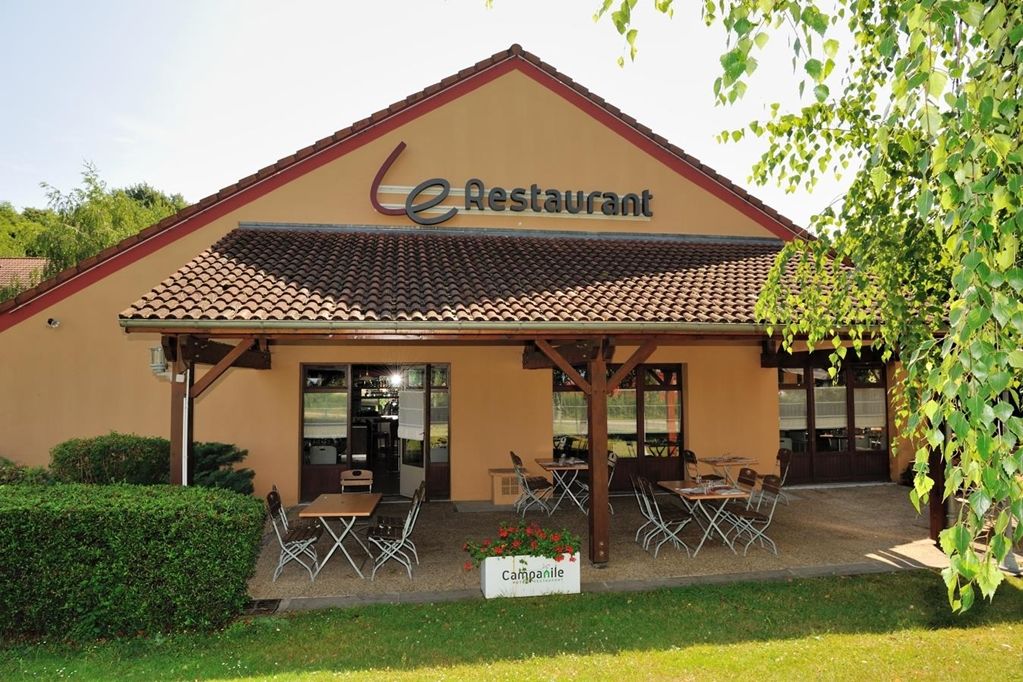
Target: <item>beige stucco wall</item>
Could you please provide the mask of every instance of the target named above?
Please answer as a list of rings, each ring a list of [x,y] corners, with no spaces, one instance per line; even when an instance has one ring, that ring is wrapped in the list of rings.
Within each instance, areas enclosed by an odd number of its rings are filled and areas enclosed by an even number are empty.
[[[447,176],[457,188],[470,176],[510,188],[532,183],[564,189],[654,192],[654,217],[647,222],[558,218],[528,213],[457,216],[444,227],[486,227],[625,232],[772,236],[753,220],[686,180],[562,98],[519,72],[511,72],[242,206],[138,260],[117,256],[122,268],[0,333],[0,454],[28,464],[46,464],[50,447],[67,438],[117,431],[168,435],[170,386],[148,370],[149,348],[158,342],[156,336],[121,332],[116,313],[242,222],[409,225],[407,218],[381,216],[370,207],[368,188],[380,164],[401,139],[410,145],[385,179],[388,184],[413,185],[428,177]],[[298,489],[298,366],[300,362],[451,362],[452,496],[457,499],[485,498],[490,488],[486,468],[505,465],[509,448],[529,453],[548,453],[551,440],[550,373],[521,370],[521,347],[365,346],[274,346],[272,371],[232,370],[196,404],[195,437],[200,440],[225,440],[249,449],[259,493],[275,482],[292,502]],[[773,371],[760,369],[757,346],[698,346],[660,349],[653,360],[688,364],[687,435],[691,447],[701,454],[728,452],[754,454],[772,465],[777,443],[777,399]],[[60,321],[58,329],[47,327],[49,317]]]

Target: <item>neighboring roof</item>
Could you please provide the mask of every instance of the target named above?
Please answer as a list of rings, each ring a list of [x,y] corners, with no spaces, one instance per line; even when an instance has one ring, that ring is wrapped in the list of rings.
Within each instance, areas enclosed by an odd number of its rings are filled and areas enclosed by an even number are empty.
[[[24,285],[31,283],[34,277],[40,275],[47,262],[46,258],[21,257],[19,258],[0,258],[0,287],[9,285],[17,281]]]
[[[101,278],[305,173],[325,164],[399,126],[503,74],[516,69],[569,100],[678,172],[759,222],[781,238],[810,237],[809,233],[723,176],[532,54],[513,44],[509,49],[496,54],[282,159],[195,203],[64,271],[0,305],[0,332],[5,329]]]
[[[237,228],[122,312],[122,324],[130,328],[138,320],[170,322],[221,321],[224,328],[250,324],[254,327],[308,327],[310,323],[342,323],[422,322],[474,324],[510,323],[548,325],[552,323],[677,324],[754,324],[754,303],[783,242],[769,239],[608,236],[477,230],[428,231],[403,228],[266,229]]]

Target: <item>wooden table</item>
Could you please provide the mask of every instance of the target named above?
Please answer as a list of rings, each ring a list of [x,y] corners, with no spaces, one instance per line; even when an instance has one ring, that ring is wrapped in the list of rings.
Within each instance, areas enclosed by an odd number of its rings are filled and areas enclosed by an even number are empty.
[[[343,544],[344,539],[349,535],[357,519],[370,517],[375,511],[382,498],[381,493],[354,493],[342,494],[332,493],[319,495],[313,502],[299,512],[299,518],[318,518],[323,526],[334,540],[334,544],[324,558],[319,563],[314,574],[314,578],[339,547],[360,578],[364,577],[362,573]],[[341,528],[340,533],[334,533],[328,519],[339,519]],[[352,535],[358,543],[369,556],[369,550],[356,535]]]
[[[705,458],[698,461],[711,465],[717,471],[721,471],[724,478],[729,484],[735,486],[736,482],[730,473],[729,468],[737,466],[740,467],[750,467],[757,464],[757,460],[746,456],[727,455],[715,457]]]
[[[552,474],[554,484],[556,489],[560,486],[562,490],[561,494],[551,508],[551,512],[556,510],[567,495],[584,514],[588,513],[585,503],[587,498],[581,494],[584,499],[580,500],[572,490],[572,486],[576,483],[579,473],[583,471],[588,471],[589,467],[587,462],[580,460],[571,460],[535,459],[536,463],[541,467]]]
[[[697,484],[691,481],[681,480],[658,481],[658,486],[679,496],[704,531],[703,537],[691,556],[695,558],[711,533],[717,533],[725,544],[735,553],[735,549],[727,533],[720,526],[720,519],[728,501],[749,499],[750,493],[731,486],[724,487],[719,484]],[[710,509],[716,506],[713,515]]]

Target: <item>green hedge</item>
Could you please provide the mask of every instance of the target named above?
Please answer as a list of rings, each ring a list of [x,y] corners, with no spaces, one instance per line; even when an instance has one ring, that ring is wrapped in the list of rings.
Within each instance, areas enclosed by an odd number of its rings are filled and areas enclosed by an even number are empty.
[[[0,637],[50,637],[75,640],[156,632],[215,628],[237,615],[247,602],[247,581],[254,571],[264,519],[263,505],[256,499],[224,490],[195,487],[55,484],[0,486]]]
[[[129,434],[112,433],[107,435],[90,438],[77,438],[60,443],[51,450],[51,470],[54,477],[62,481],[72,483],[108,484],[120,483],[151,485],[169,482],[170,443],[167,439]],[[253,494],[253,470],[246,468],[235,469],[234,465],[243,461],[248,453],[232,444],[213,442],[194,444],[191,465],[192,484],[203,487],[226,488],[245,495]]]
[[[170,443],[167,439],[129,434],[111,433],[107,435],[90,438],[76,438],[60,443],[51,450],[51,471],[57,479],[70,482],[102,484],[125,483],[148,485],[169,482]]]
[[[53,478],[50,472],[42,467],[35,467],[22,465],[4,457],[0,457],[0,485],[25,483],[30,484],[47,484],[53,482]]]

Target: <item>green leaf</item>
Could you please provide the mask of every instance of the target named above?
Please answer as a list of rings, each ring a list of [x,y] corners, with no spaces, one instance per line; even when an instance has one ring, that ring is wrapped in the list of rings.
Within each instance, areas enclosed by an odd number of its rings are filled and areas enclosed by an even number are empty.
[[[1023,350],[1018,349],[1011,351],[1008,355],[1008,361],[1010,365],[1014,368],[1019,369],[1023,369]]]
[[[927,87],[928,95],[935,98],[940,97],[944,90],[947,80],[946,74],[935,70],[930,73],[927,79],[928,83]]]
[[[934,202],[934,193],[929,189],[925,189],[918,195],[917,202],[917,210],[920,217],[926,219],[930,212]]]
[[[814,87],[814,93],[815,97],[818,102],[824,102],[828,97],[830,93],[828,86],[823,84],[819,84]]]
[[[823,66],[819,60],[815,59],[810,59],[805,62],[804,67],[805,71],[816,81],[818,81],[822,78]]]
[[[763,49],[768,42],[769,38],[769,34],[765,32],[759,32],[754,38],[755,43],[758,48]]]
[[[839,48],[839,44],[837,40],[833,39],[829,39],[824,42],[823,48],[825,53],[828,57],[833,59],[836,55]]]

